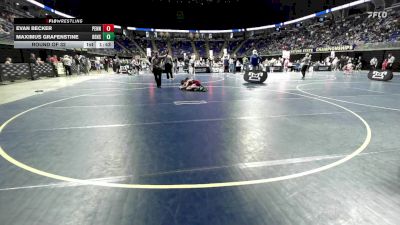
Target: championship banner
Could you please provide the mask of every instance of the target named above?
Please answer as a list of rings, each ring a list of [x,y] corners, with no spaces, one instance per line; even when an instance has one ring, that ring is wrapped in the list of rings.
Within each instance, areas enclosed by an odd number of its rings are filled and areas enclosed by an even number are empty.
[[[316,48],[304,49],[290,50],[291,54],[307,53],[311,53],[328,52],[332,52],[330,53],[337,51],[349,51],[354,50],[354,46],[350,45],[344,45],[340,46],[322,47]]]
[[[246,70],[244,74],[244,79],[246,82],[255,83],[259,83],[259,84],[263,83],[267,80],[268,76],[268,73],[266,71],[258,70]]]
[[[388,81],[393,79],[393,72],[389,70],[384,71],[376,70],[371,70],[368,74],[368,78],[372,80],[381,81]]]

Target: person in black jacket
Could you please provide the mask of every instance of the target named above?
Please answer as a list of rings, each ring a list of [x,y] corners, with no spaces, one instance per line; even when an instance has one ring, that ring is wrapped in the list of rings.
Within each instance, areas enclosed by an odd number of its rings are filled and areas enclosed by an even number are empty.
[[[393,69],[393,65],[395,61],[395,57],[391,54],[389,52],[388,57],[388,63],[387,70],[388,70],[392,71]]]
[[[36,57],[34,53],[31,53],[30,56],[29,63],[33,64],[37,64],[37,62]]]
[[[224,68],[224,73],[228,73],[229,71],[229,60],[228,56],[224,56],[223,62]]]
[[[108,73],[109,71],[109,67],[110,61],[108,57],[105,57],[104,60],[104,67],[106,72]]]
[[[167,75],[167,79],[170,79],[171,76],[171,79],[174,79],[172,70],[173,68],[173,59],[171,55],[170,55],[168,51],[167,50],[166,55],[165,60],[164,58],[165,71]]]
[[[163,70],[162,62],[163,60],[166,56],[161,56],[160,57],[159,52],[155,51],[154,54],[154,55],[151,61],[152,69],[152,71],[154,75],[157,86],[157,88],[161,88],[161,78]]]
[[[79,55],[75,55],[74,60],[76,66],[77,74],[78,75],[80,75],[81,68],[80,57]]]

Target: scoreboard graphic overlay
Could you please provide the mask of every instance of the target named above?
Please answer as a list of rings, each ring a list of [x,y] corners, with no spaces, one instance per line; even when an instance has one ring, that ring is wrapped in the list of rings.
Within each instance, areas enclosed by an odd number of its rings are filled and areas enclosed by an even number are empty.
[[[71,48],[95,48],[99,49],[110,48],[114,48],[114,41],[115,37],[114,28],[114,24],[88,24],[84,23],[83,19],[36,19],[16,18],[14,24],[14,48],[53,48],[51,49],[58,48],[62,49]]]

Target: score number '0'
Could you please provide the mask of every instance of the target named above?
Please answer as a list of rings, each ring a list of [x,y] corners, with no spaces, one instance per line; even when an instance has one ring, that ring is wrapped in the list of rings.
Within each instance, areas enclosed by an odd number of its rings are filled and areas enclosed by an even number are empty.
[[[103,32],[114,32],[114,24],[103,24]]]

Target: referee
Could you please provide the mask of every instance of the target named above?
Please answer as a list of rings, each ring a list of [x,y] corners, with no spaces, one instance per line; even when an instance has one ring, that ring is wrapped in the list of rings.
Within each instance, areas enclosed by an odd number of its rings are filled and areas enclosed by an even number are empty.
[[[156,84],[157,84],[157,88],[161,88],[161,80],[163,69],[163,64],[162,66],[163,59],[167,56],[160,56],[158,51],[156,51],[155,50],[154,55],[151,61],[152,67],[152,71],[154,75]]]
[[[311,54],[307,53],[303,59],[302,58],[302,63],[303,65],[301,70],[302,76],[303,81],[305,78],[306,71],[307,71],[311,61]]]

